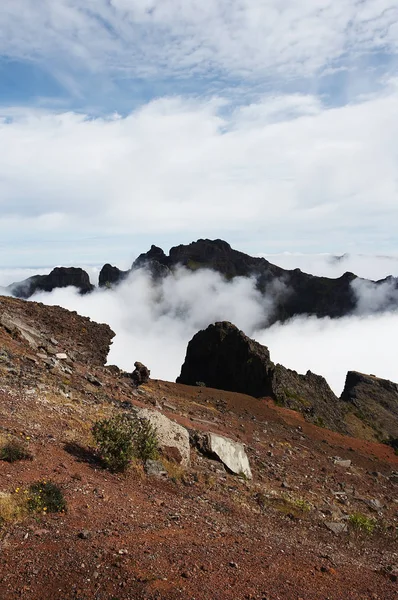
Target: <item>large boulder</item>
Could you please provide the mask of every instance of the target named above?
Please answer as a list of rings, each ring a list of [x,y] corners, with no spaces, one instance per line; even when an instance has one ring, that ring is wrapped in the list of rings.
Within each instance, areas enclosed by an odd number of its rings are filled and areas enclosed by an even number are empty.
[[[177,379],[177,383],[194,385],[198,382],[203,382],[209,387],[248,394],[257,397],[269,396],[273,394],[272,381],[275,364],[270,359],[268,348],[249,338],[234,325],[229,322],[217,322],[206,329],[198,332],[188,344],[186,356],[180,375]]]
[[[143,408],[137,410],[137,417],[147,419],[156,430],[160,448],[164,453],[166,457],[173,456],[173,460],[180,463],[184,466],[189,466],[190,462],[190,453],[189,434],[187,429],[167,417],[159,411]]]
[[[150,375],[150,370],[142,363],[137,360],[134,364],[135,370],[132,372],[131,377],[134,383],[137,387],[148,382]]]
[[[11,284],[8,288],[12,295],[16,297],[25,299],[31,297],[34,293],[42,291],[49,292],[53,291],[55,288],[76,287],[82,295],[93,291],[94,287],[91,283],[87,272],[80,268],[70,267],[57,267],[51,271],[49,275],[35,275],[21,282]]]
[[[186,356],[180,375],[176,382],[191,385],[201,382],[209,387],[248,394],[257,397],[271,397],[278,403],[303,413],[307,419],[318,425],[323,425],[344,433],[348,433],[344,418],[344,405],[335,395],[324,378],[309,371],[303,375],[272,362],[268,348],[251,339],[230,322],[218,322],[197,333],[188,344]]]
[[[374,375],[368,375],[354,371],[349,371],[347,374],[345,385],[341,398],[354,413],[364,422],[377,431],[377,437],[381,440],[398,437],[398,385],[388,380],[379,378]]]

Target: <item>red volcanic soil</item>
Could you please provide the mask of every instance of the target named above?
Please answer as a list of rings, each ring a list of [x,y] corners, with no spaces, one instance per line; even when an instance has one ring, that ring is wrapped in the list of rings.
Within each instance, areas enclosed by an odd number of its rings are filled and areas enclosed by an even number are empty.
[[[50,368],[23,338],[0,327],[0,350],[7,352],[0,361],[0,435],[27,438],[34,460],[9,463],[0,460],[0,507],[6,493],[12,498],[24,493],[33,481],[52,481],[60,486],[68,503],[66,513],[32,514],[16,520],[4,520],[0,526],[0,600],[56,600],[127,600],[132,599],[245,600],[398,600],[398,555],[397,534],[398,488],[394,474],[398,469],[398,457],[386,446],[344,436],[307,423],[298,413],[275,406],[272,401],[201,387],[192,387],[154,380],[136,391],[130,379],[116,369],[90,363],[90,345],[95,343],[95,328],[81,327],[74,317],[74,327],[57,330],[58,351],[73,352],[72,329],[80,335],[79,355],[64,371],[62,366]],[[190,468],[167,464],[168,477],[146,476],[141,464],[135,464],[125,475],[108,473],[96,462],[91,451],[91,426],[97,419],[128,408],[131,404],[159,410],[191,430],[218,432],[244,444],[254,476],[250,482],[226,472],[221,463],[205,458],[192,447]],[[349,518],[358,513],[375,525],[370,534],[355,528]],[[328,521],[347,526],[337,535],[326,527]],[[352,460],[349,468],[335,464],[336,458]]]

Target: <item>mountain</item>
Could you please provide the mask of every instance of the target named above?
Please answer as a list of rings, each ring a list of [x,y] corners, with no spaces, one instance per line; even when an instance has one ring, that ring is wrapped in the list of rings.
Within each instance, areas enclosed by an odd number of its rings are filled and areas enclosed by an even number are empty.
[[[57,288],[63,288],[71,286],[76,287],[83,295],[94,290],[94,286],[90,282],[89,275],[82,268],[66,267],[57,267],[51,271],[49,275],[35,275],[21,282],[17,282],[10,285],[8,289],[13,296],[26,299],[30,297],[35,293],[41,291],[50,292]]]
[[[257,287],[263,295],[270,294],[274,300],[275,309],[266,324],[286,320],[298,315],[311,315],[336,318],[352,313],[357,308],[357,298],[351,284],[358,278],[352,273],[348,272],[336,279],[315,276],[304,273],[299,269],[286,270],[272,264],[264,258],[253,257],[233,249],[226,241],[201,239],[190,244],[173,247],[167,256],[161,248],[153,245],[148,252],[141,254],[134,262],[130,270],[123,271],[109,264],[104,265],[99,276],[99,287],[115,286],[124,281],[131,271],[141,268],[146,268],[155,280],[167,276],[180,265],[191,271],[202,269],[211,269],[219,273],[228,280],[238,277],[251,277],[255,279]],[[57,287],[75,286],[83,293],[88,293],[93,289],[88,276],[82,269],[57,268],[47,276],[34,276],[25,281],[9,286],[11,293],[18,297],[28,298],[37,291],[50,291]],[[398,296],[395,292],[398,288],[398,279],[391,277],[372,283],[377,287],[387,283],[393,291],[386,306],[381,305],[379,310],[392,310],[398,306]]]

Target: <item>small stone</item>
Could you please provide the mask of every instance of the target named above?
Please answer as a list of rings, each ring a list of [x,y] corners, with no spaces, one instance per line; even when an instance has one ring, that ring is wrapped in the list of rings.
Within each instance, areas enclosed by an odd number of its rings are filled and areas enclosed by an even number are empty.
[[[336,466],[340,466],[344,468],[348,468],[351,466],[352,462],[351,460],[345,460],[337,458],[335,460],[334,458],[334,463]]]
[[[91,536],[90,532],[87,530],[81,530],[83,531],[79,532],[78,537],[81,539],[89,539]]]
[[[65,353],[56,353],[55,357],[57,358],[55,359],[62,360],[67,360],[68,358],[67,354]]]
[[[238,566],[236,562],[232,561],[230,561],[229,564],[230,567],[233,568],[238,568]]]

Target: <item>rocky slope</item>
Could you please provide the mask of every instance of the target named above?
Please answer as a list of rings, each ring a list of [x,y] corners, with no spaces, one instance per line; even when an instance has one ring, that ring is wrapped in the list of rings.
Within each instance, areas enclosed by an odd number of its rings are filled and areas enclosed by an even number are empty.
[[[268,348],[249,338],[235,326],[228,322],[219,322],[197,333],[189,343],[184,364],[177,382],[192,385],[204,385],[214,388],[249,394],[259,398],[267,396],[271,397],[280,404],[303,413],[306,419],[339,432],[382,440],[398,437],[398,386],[391,382],[352,372],[348,373],[345,389],[340,399],[336,397],[324,378],[309,371],[304,375],[272,362]]]
[[[130,375],[104,365],[112,334],[109,328],[62,309],[9,298],[0,298],[0,436],[24,438],[34,456],[32,461],[0,462],[0,499],[18,497],[33,481],[52,481],[62,489],[68,504],[67,513],[39,514],[0,523],[0,587],[2,600],[55,598],[88,600],[131,599],[261,600],[307,599],[392,600],[397,595],[398,557],[396,551],[398,458],[390,447],[343,436],[305,422],[298,413],[278,406],[269,398],[259,400],[251,396],[196,386],[188,386],[152,380],[137,390]],[[163,468],[145,472],[138,463],[124,476],[104,471],[92,451],[91,425],[100,417],[143,410],[160,420],[168,418],[192,440],[183,464],[164,458]],[[230,439],[247,453],[253,480],[233,475],[214,453],[209,457],[198,449],[198,440],[210,432],[214,439]],[[354,525],[357,513],[374,525],[371,533],[364,533]],[[269,353],[260,347],[259,354],[269,362]],[[257,346],[247,341],[252,350]]]
[[[28,444],[33,460],[10,463],[0,460],[0,595],[2,600],[56,598],[89,600],[132,599],[263,600],[342,600],[392,600],[397,597],[398,573],[397,532],[398,456],[387,446],[345,436],[306,422],[299,413],[276,405],[271,398],[256,399],[252,396],[200,386],[190,386],[152,380],[137,389],[130,374],[104,364],[113,333],[106,327],[59,308],[8,298],[0,298],[0,440],[18,438]],[[162,464],[150,469],[136,462],[125,476],[105,471],[92,450],[91,427],[96,420],[114,414],[134,414],[139,411],[156,416],[157,422],[168,421],[185,432],[180,441],[189,455],[163,455]],[[4,510],[36,481],[54,482],[62,491],[67,502],[67,512],[47,514],[43,512],[11,519]],[[233,475],[220,459],[220,440],[229,440],[248,457],[252,479]],[[212,454],[200,450],[200,440],[211,434]],[[367,534],[357,523],[372,524]],[[259,354],[268,361],[267,350],[259,348]],[[166,444],[175,443],[170,435]],[[256,351],[255,343],[246,342]]]
[[[190,244],[173,247],[167,256],[161,248],[153,245],[149,251],[140,255],[130,269],[147,268],[156,279],[166,276],[180,265],[192,271],[205,268],[217,271],[228,280],[238,276],[255,278],[258,289],[264,294],[270,294],[275,301],[275,307],[268,323],[288,319],[296,315],[305,314],[336,318],[346,315],[354,311],[357,305],[357,298],[351,285],[357,276],[348,272],[336,279],[309,275],[297,269],[290,271],[274,265],[263,258],[253,257],[235,250],[226,241],[201,239]],[[86,273],[80,269],[55,269],[50,275],[34,277],[9,287],[14,295],[26,298],[31,296],[37,290],[51,291],[55,287],[75,286],[83,293],[89,292],[92,288]],[[123,271],[107,263],[100,272],[99,281],[100,287],[107,287],[116,285],[124,280],[131,271]],[[388,305],[381,309],[396,309],[396,294],[390,294]],[[398,289],[398,280],[391,277],[387,281],[392,290]],[[387,280],[375,282],[376,287],[384,284]]]

